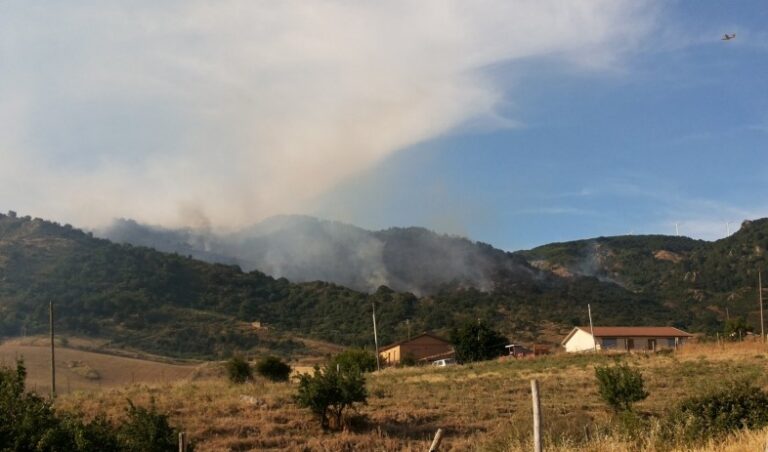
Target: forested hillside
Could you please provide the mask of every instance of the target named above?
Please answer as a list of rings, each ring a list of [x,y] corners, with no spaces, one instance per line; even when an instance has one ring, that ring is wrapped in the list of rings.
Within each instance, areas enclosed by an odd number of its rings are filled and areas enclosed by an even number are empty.
[[[457,282],[440,285],[434,295],[422,297],[381,287],[370,295],[326,282],[294,284],[285,279],[275,279],[258,271],[244,272],[237,266],[205,263],[186,256],[158,252],[153,249],[109,242],[68,226],[9,214],[0,216],[0,335],[9,336],[46,331],[48,301],[56,302],[59,331],[108,338],[115,344],[170,355],[208,357],[259,347],[289,353],[301,345],[289,338],[294,334],[346,344],[370,345],[371,305],[375,302],[382,343],[404,338],[411,331],[435,330],[443,333],[462,322],[484,318],[513,339],[556,339],[556,334],[586,320],[586,303],[590,303],[603,324],[676,324],[687,327],[690,322],[675,307],[665,306],[645,294],[636,294],[610,282],[591,277],[565,278],[531,267],[519,256],[510,257],[519,263],[511,271],[501,267],[494,273],[492,290],[482,291]],[[269,326],[271,331],[286,333],[264,337],[248,325],[255,320]],[[488,255],[507,260],[506,254],[488,246]],[[399,244],[403,251],[414,250],[407,242]]]
[[[327,281],[369,293],[384,285],[398,291],[426,295],[434,294],[446,285],[458,286],[488,291],[506,274],[513,273],[515,278],[530,278],[534,274],[525,259],[465,238],[436,233],[427,229],[415,227],[370,231],[352,225],[305,216],[290,215],[273,217],[233,234],[218,234],[211,231],[195,229],[167,229],[139,224],[131,220],[116,220],[110,226],[97,231],[98,235],[116,242],[152,247],[160,251],[189,255],[213,263],[236,263],[246,270],[256,269],[275,277],[285,277],[294,282]]]
[[[629,290],[647,295],[667,305],[679,308],[694,328],[705,331],[714,331],[722,328],[726,315],[742,318],[755,329],[759,331],[758,272],[766,270],[768,239],[768,218],[743,222],[741,229],[729,237],[713,242],[695,240],[683,237],[649,236],[602,237],[594,239],[552,244],[518,253],[540,268],[548,269],[565,276],[592,276],[608,281],[613,281]]]

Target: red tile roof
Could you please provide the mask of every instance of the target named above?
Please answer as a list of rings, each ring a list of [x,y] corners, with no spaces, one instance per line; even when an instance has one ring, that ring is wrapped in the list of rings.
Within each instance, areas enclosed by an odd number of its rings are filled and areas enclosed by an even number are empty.
[[[597,326],[593,328],[595,337],[692,337],[693,335],[673,327],[615,327]],[[581,326],[577,328],[590,334],[590,327]]]

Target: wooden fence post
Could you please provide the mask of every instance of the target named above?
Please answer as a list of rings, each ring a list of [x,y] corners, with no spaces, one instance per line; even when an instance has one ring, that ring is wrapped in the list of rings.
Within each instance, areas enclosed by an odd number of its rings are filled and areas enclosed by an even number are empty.
[[[541,433],[541,417],[540,406],[539,385],[537,380],[533,379],[531,381],[532,402],[533,416],[533,432],[534,452],[542,452]]]
[[[443,431],[440,427],[436,433],[434,437],[433,441],[430,447],[429,452],[437,452],[439,449],[440,444],[442,440],[443,435]]]
[[[178,439],[179,448],[179,452],[187,452],[187,445],[186,436],[185,432],[179,432]]]

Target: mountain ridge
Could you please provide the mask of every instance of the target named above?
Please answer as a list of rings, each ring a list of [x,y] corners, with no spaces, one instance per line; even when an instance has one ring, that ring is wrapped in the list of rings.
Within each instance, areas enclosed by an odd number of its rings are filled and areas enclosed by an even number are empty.
[[[236,265],[211,264],[176,253],[165,253],[146,247],[112,243],[71,227],[43,220],[0,214],[0,336],[41,333],[47,329],[47,302],[56,302],[59,332],[109,339],[113,346],[123,346],[178,357],[217,357],[237,351],[266,350],[288,355],[300,352],[301,344],[291,338],[299,336],[348,345],[372,345],[370,317],[372,304],[376,306],[380,342],[387,343],[407,337],[408,331],[434,331],[444,334],[468,321],[485,320],[515,340],[555,341],[572,325],[586,320],[586,302],[608,322],[616,324],[673,324],[678,312],[653,300],[591,277],[564,278],[527,266],[520,273],[502,268],[494,276],[492,291],[483,291],[455,280],[440,285],[431,296],[418,296],[383,286],[368,294],[325,281],[293,283],[284,278],[274,278],[258,271],[244,272]],[[524,262],[524,258],[491,248],[488,255]],[[252,326],[254,322],[267,327],[268,335]],[[396,246],[408,248],[407,241]]]

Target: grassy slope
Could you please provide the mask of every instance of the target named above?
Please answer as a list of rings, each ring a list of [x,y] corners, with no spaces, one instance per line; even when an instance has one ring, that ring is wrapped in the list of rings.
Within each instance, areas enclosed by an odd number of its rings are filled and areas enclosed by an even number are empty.
[[[529,450],[530,414],[529,380],[536,377],[541,384],[545,437],[549,446],[558,450],[609,451],[633,450],[610,426],[611,414],[599,399],[594,381],[593,365],[613,361],[612,356],[560,355],[534,360],[495,362],[441,369],[428,368],[390,369],[368,377],[370,394],[369,404],[360,408],[357,426],[347,432],[331,434],[323,433],[308,413],[296,407],[291,398],[296,389],[295,383],[279,384],[262,382],[241,386],[233,386],[220,379],[144,386],[134,385],[93,394],[74,394],[60,398],[58,405],[63,409],[83,409],[89,413],[104,408],[114,417],[120,417],[126,397],[143,404],[153,396],[160,407],[173,413],[173,420],[184,428],[199,445],[200,450],[425,450],[437,427],[447,430],[443,450],[489,450],[496,451]],[[750,378],[762,387],[768,386],[768,349],[760,344],[742,343],[719,349],[711,345],[692,345],[674,355],[634,355],[628,360],[642,369],[651,396],[636,406],[640,412],[656,417],[681,398],[715,387],[730,379]],[[766,432],[744,432],[725,440],[707,443],[686,450],[757,450],[756,445],[762,446]]]

